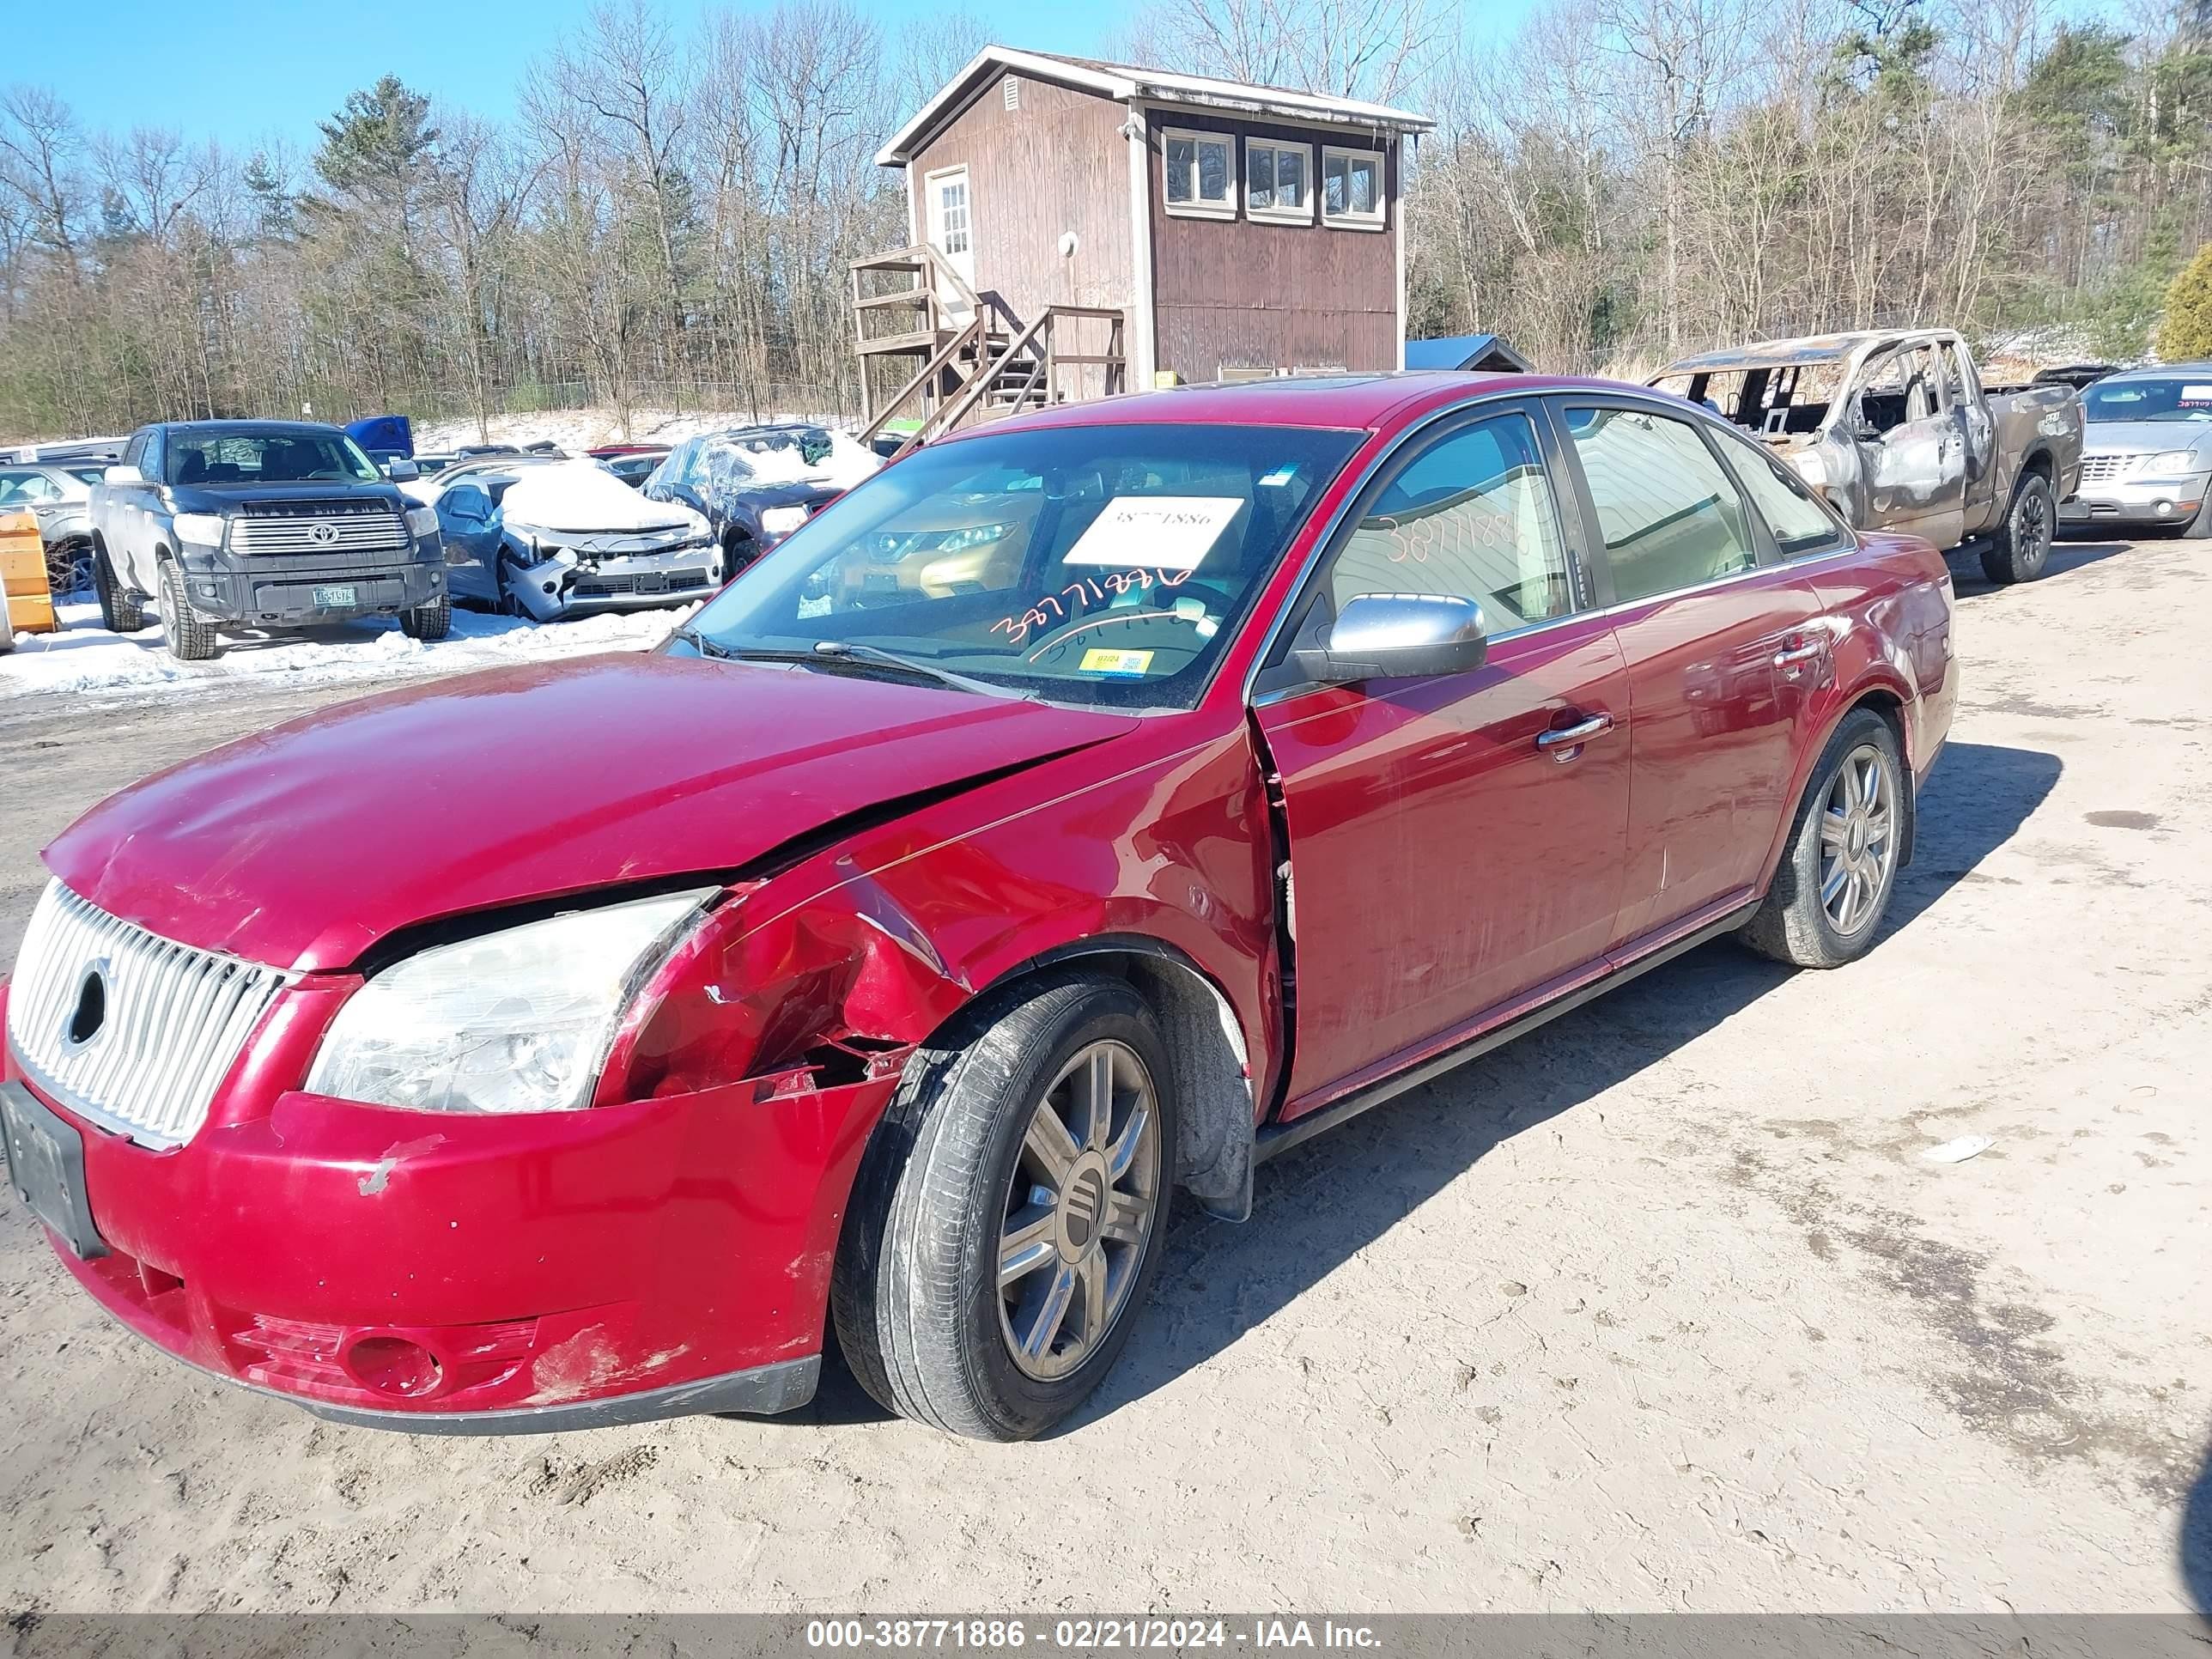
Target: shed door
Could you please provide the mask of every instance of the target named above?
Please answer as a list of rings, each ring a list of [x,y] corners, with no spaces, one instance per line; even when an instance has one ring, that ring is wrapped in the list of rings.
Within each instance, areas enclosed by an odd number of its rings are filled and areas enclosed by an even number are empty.
[[[968,170],[964,166],[931,173],[925,179],[927,239],[957,275],[972,290],[975,279],[972,210]],[[956,290],[941,295],[948,310],[963,317],[969,310],[965,297]]]

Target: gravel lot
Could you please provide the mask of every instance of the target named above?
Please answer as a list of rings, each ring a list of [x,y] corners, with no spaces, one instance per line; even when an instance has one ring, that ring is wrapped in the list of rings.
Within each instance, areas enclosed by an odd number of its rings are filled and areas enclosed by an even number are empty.
[[[985,1449],[884,1419],[842,1378],[794,1419],[704,1419],[543,1439],[422,1440],[330,1426],[178,1367],[108,1323],[74,1288],[19,1206],[0,1212],[0,1602],[8,1609],[1306,1609],[2212,1610],[2212,544],[2069,544],[2041,583],[1999,592],[1961,577],[1965,701],[1883,942],[1844,971],[1793,975],[1723,945],[1705,950],[1265,1169],[1250,1224],[1180,1221],[1157,1293],[1118,1376],[1072,1431],[1045,1444]],[[0,707],[0,961],[9,961],[40,879],[35,849],[90,801],[155,766],[359,689],[243,687],[131,707],[26,697]],[[1968,1163],[1931,1164],[1923,1149],[1969,1133],[1995,1140]]]

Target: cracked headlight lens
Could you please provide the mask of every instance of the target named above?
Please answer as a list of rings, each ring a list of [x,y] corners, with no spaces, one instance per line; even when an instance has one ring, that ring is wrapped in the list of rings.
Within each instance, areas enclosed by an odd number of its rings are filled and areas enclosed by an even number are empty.
[[[700,919],[711,887],[556,916],[420,952],[374,976],[343,1004],[324,1037],[305,1085],[307,1091],[352,1100],[424,1111],[498,1114],[570,1110],[586,1107],[623,1012],[647,978]]]

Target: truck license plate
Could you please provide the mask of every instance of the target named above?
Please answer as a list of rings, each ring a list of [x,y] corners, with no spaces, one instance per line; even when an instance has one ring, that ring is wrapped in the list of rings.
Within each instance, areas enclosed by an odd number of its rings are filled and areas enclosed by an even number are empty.
[[[352,585],[325,585],[315,586],[313,591],[313,601],[318,608],[349,607],[356,603],[356,587]]]

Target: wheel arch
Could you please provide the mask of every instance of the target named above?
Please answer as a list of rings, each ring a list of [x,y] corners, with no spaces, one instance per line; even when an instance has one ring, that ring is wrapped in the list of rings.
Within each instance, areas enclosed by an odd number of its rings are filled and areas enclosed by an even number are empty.
[[[983,999],[1000,996],[1027,982],[1079,969],[1119,980],[1137,991],[1158,1018],[1176,1075],[1170,1080],[1177,1102],[1176,1179],[1212,1215],[1242,1221],[1249,1214],[1256,1108],[1249,1055],[1235,1006],[1224,990],[1188,954],[1167,940],[1144,933],[1115,933],[1069,940],[1012,965],[975,990],[939,1028],[939,1033],[969,1014]]]
[[[1889,726],[1898,743],[1905,785],[1901,793],[1906,822],[1899,860],[1900,867],[1911,861],[1917,829],[1911,726],[1905,714],[1908,694],[1903,684],[1885,669],[1865,678],[1848,692],[1837,696],[1812,739],[1804,744],[1764,867],[1759,891],[1765,892],[1784,853],[1792,823],[1807,790],[1813,787],[1820,759],[1844,721],[1860,709],[1870,709]]]

